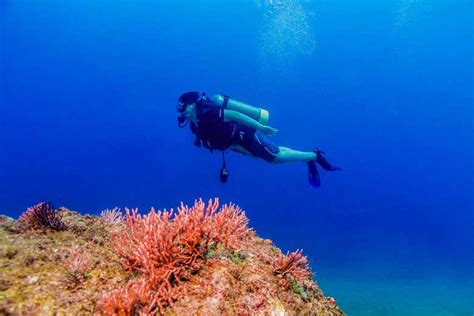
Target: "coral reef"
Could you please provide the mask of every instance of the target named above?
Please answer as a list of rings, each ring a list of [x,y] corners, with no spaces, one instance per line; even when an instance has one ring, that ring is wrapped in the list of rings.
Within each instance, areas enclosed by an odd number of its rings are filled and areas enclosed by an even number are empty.
[[[61,213],[55,210],[51,203],[48,203],[43,201],[36,205],[28,209],[20,216],[19,221],[23,223],[26,227],[31,228],[41,227],[50,228],[59,231],[64,230],[67,228],[62,219]]]
[[[164,313],[164,307],[175,301],[184,294],[184,282],[188,280],[206,264],[206,254],[210,248],[215,248],[218,244],[222,244],[224,248],[230,251],[237,249],[241,239],[247,236],[249,230],[246,227],[248,220],[238,207],[233,205],[225,206],[218,212],[219,203],[216,198],[206,206],[201,200],[196,202],[192,209],[182,205],[175,215],[172,211],[156,212],[153,208],[148,215],[142,216],[138,214],[138,210],[126,210],[127,214],[124,229],[114,234],[113,241],[115,250],[123,259],[123,265],[126,271],[136,271],[142,275],[138,293],[146,293],[151,299],[144,300],[139,297],[134,301],[136,306],[126,306],[126,311],[137,309],[153,314],[158,313]],[[107,301],[118,301],[107,294],[105,298],[100,301],[98,310],[108,314],[121,312],[122,302],[116,307]],[[122,291],[116,294],[122,297]],[[131,287],[125,285],[127,291]]]
[[[321,315],[344,315],[332,297],[325,297],[313,279],[306,259],[300,250],[285,255],[268,240],[261,239],[248,226],[248,219],[240,208],[232,204],[220,206],[216,198],[206,203],[199,199],[192,207],[182,205],[175,211],[151,211],[143,216],[136,210],[127,209],[124,217],[118,208],[104,211],[100,216],[83,215],[65,208],[54,209],[50,204],[43,202],[27,210],[18,221],[4,216],[0,216],[0,315],[37,315],[69,314],[92,315]],[[30,214],[43,214],[45,209],[63,224],[49,225]]]
[[[106,222],[113,224],[117,224],[118,225],[123,223],[123,215],[119,208],[115,207],[116,208],[103,210],[100,214],[99,217]]]
[[[272,263],[273,268],[273,273],[280,278],[279,283],[282,286],[287,289],[290,287],[290,281],[292,280],[300,285],[310,276],[310,272],[308,264],[306,257],[302,256],[302,250],[298,250],[295,252],[290,253],[292,254],[282,255],[280,254]]]

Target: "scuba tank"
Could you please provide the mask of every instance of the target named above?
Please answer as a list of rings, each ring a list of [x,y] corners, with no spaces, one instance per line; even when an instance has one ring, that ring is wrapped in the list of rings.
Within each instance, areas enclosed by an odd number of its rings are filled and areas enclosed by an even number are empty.
[[[264,125],[267,125],[269,118],[269,112],[265,109],[252,106],[242,102],[236,100],[224,95],[216,95],[210,98],[215,105],[222,107],[223,109],[227,109],[239,112],[250,117],[255,120]]]
[[[216,95],[210,98],[207,97],[205,93],[201,93],[197,91],[190,91],[181,95],[178,100],[177,111],[180,113],[177,118],[179,127],[184,127],[188,121],[186,119],[183,114],[189,104],[195,103],[198,107],[197,108],[198,113],[205,110],[208,106],[216,106],[223,109],[227,109],[241,113],[257,121],[263,125],[267,125],[269,118],[269,112],[262,108],[255,107],[239,101],[230,98],[230,97],[223,95]],[[220,171],[220,181],[224,183],[228,180],[229,172],[226,167],[224,151],[222,149],[222,157],[223,165]],[[190,126],[192,132],[196,135],[198,133],[196,125],[193,122]],[[201,140],[198,135],[193,144],[197,146],[201,146]]]

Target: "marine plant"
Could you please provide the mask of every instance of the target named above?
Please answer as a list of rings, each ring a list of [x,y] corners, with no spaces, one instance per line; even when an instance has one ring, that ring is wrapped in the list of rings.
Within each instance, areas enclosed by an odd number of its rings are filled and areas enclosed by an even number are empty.
[[[116,208],[110,209],[106,209],[101,212],[99,217],[106,222],[111,224],[114,225],[118,225],[123,223],[124,218],[120,208],[114,207]]]
[[[19,221],[23,223],[27,228],[41,228],[39,227],[49,228],[57,231],[61,231],[67,229],[66,225],[62,219],[62,213],[54,208],[52,204],[43,201],[29,208],[20,216]]]
[[[243,211],[233,204],[223,205],[219,211],[219,199],[209,200],[207,205],[200,199],[190,208],[182,204],[176,213],[172,210],[156,211],[152,208],[147,215],[140,215],[137,209],[130,210],[126,208],[126,217],[123,230],[115,233],[113,239],[115,251],[121,256],[123,267],[130,272],[138,272],[140,276],[125,284],[123,288],[111,293],[106,293],[97,304],[98,313],[109,314],[125,314],[138,309],[146,313],[163,313],[164,308],[184,294],[184,283],[206,265],[208,249],[216,249],[223,248],[230,251],[239,248],[241,240],[249,233],[248,220]]]
[[[311,274],[306,256],[302,256],[302,250],[297,250],[297,251],[290,253],[289,252],[285,255],[281,254],[272,262],[273,269],[273,273],[280,279],[279,284],[285,288],[290,288],[291,283],[288,279],[296,281],[296,283],[300,284],[306,280]]]
[[[90,271],[92,261],[91,257],[88,253],[76,246],[71,248],[64,254],[60,254],[60,258],[67,271],[66,276],[66,286],[69,288],[74,288],[81,284],[86,278],[86,274],[89,269]]]

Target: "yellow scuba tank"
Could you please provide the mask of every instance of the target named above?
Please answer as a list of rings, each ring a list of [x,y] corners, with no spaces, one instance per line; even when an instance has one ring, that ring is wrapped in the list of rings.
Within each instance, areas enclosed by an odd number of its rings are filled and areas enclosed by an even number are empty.
[[[225,109],[236,111],[248,116],[262,124],[267,125],[269,118],[269,112],[265,109],[252,106],[247,104],[228,97],[223,95],[216,95],[211,98],[212,102],[221,107]]]

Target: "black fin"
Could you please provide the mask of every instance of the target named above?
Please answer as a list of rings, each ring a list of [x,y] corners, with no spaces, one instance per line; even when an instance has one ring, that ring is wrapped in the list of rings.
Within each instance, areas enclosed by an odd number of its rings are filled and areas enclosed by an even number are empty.
[[[325,153],[322,151],[318,149],[315,149],[314,152],[316,153],[317,157],[316,162],[324,169],[328,171],[333,171],[342,170],[342,168],[331,165],[327,159],[324,155]]]
[[[320,185],[320,179],[316,164],[314,161],[309,161],[307,162],[308,166],[308,179],[310,184],[315,187],[319,187]]]

